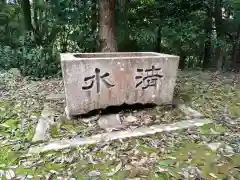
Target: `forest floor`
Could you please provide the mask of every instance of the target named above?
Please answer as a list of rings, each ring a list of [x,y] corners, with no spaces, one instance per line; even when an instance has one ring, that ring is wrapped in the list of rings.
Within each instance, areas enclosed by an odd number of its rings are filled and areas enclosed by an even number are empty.
[[[74,148],[67,148],[60,151],[53,151],[36,154],[28,154],[29,148],[38,145],[32,142],[35,129],[43,109],[47,105],[55,109],[53,115],[57,123],[51,126],[49,130],[52,139],[71,138],[76,135],[87,136],[97,132],[103,132],[96,122],[66,121],[64,114],[64,103],[60,101],[47,100],[46,95],[63,93],[63,82],[59,79],[33,81],[26,77],[22,78],[15,69],[10,72],[0,72],[0,179],[107,179],[225,179],[235,179],[240,180],[240,74],[232,73],[217,73],[194,71],[187,71],[179,72],[176,88],[175,96],[179,98],[188,106],[202,113],[206,118],[211,119],[213,123],[196,128],[160,133],[153,135],[118,140],[90,145],[79,146]],[[175,108],[163,107],[152,107],[139,111],[133,110],[140,119],[137,124],[146,125],[177,122],[184,118],[183,114]]]

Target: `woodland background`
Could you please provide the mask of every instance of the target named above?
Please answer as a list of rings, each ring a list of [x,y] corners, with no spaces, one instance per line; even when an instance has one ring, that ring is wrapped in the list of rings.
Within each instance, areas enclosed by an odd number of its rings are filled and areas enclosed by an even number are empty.
[[[11,68],[19,68],[24,76],[42,77],[57,76],[61,74],[60,62],[58,56],[58,52],[88,52],[111,51],[129,52],[132,51],[152,51],[172,54],[180,56],[179,69],[194,69],[226,71],[235,71],[240,70],[240,0],[98,0],[31,0],[11,0],[13,1],[0,0],[0,68],[7,70]]]

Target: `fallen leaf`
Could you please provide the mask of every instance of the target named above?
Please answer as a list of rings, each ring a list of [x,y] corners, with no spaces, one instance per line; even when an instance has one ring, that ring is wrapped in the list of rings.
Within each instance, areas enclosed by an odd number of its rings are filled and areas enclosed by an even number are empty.
[[[120,161],[118,165],[116,167],[113,172],[108,173],[104,174],[109,177],[109,176],[113,176],[114,175],[121,169],[122,165],[122,161]]]
[[[169,169],[158,167],[157,166],[157,171],[155,172],[161,172],[159,173],[163,172],[167,172],[168,170]]]
[[[169,163],[165,161],[161,161],[156,164],[160,166],[165,166],[165,167],[169,166]]]
[[[0,164],[0,168],[5,168],[6,166],[6,164]]]
[[[6,128],[10,128],[10,126],[4,123],[2,124],[0,124],[0,127]]]
[[[166,158],[174,160],[178,159],[177,158],[172,156],[166,156]]]
[[[96,161],[94,161],[93,157],[90,153],[88,156],[89,163],[90,162],[92,164],[98,164],[98,162]]]
[[[98,171],[90,171],[88,174],[89,177],[93,177],[100,176],[101,173]]]
[[[213,173],[209,173],[210,176],[214,178],[216,178],[218,177],[214,174]]]
[[[7,170],[5,175],[6,177],[6,179],[10,180],[14,178],[15,176],[15,174],[13,170]]]

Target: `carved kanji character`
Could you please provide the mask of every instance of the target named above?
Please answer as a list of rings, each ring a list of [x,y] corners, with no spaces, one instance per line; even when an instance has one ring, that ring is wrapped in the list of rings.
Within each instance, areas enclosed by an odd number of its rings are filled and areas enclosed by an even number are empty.
[[[142,84],[143,84],[142,89],[146,89],[151,86],[152,86],[156,87],[157,83],[157,80],[162,78],[164,76],[160,74],[157,74],[160,72],[161,68],[155,68],[155,66],[151,66],[153,67],[150,69],[146,69],[145,71],[142,69],[137,69],[137,72],[141,73],[145,72],[146,74],[146,76],[136,76],[135,79],[137,80],[141,79],[141,81],[140,81],[136,84],[136,88],[140,86]]]
[[[90,84],[82,87],[83,90],[88,90],[92,88],[94,84],[95,80],[96,81],[97,87],[97,93],[101,92],[100,91],[100,78],[102,81],[107,87],[108,88],[115,86],[115,85],[109,83],[105,78],[109,76],[111,74],[107,73],[106,73],[102,75],[100,75],[100,70],[99,68],[95,68],[95,75],[94,75],[87,77],[84,78],[85,83],[86,83],[91,80]]]

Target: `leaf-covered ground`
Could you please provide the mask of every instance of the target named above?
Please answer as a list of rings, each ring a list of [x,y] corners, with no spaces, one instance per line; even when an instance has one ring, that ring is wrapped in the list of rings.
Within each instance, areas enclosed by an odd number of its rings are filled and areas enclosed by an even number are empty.
[[[102,132],[94,122],[90,124],[77,121],[67,122],[63,113],[64,103],[60,101],[47,101],[45,96],[55,93],[63,93],[63,85],[61,80],[56,79],[33,81],[27,78],[23,78],[16,73],[0,73],[0,172],[3,179],[46,179],[122,179],[220,179],[240,179],[240,80],[240,75],[232,73],[219,74],[215,73],[191,71],[193,72],[179,72],[175,94],[181,101],[204,114],[208,118],[212,119],[215,123],[198,128],[194,128],[168,133],[164,133],[148,136],[114,141],[100,144],[84,146],[72,149],[67,149],[57,152],[53,151],[36,155],[27,154],[29,147],[36,145],[31,141],[42,110],[47,104],[55,109],[55,120],[60,123],[50,128],[52,138],[71,137],[75,135],[87,136],[97,131]],[[181,120],[184,116],[176,109],[171,109],[160,107],[154,107],[134,114],[140,118],[142,124],[167,123]]]

